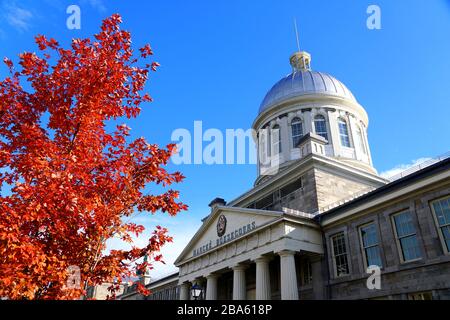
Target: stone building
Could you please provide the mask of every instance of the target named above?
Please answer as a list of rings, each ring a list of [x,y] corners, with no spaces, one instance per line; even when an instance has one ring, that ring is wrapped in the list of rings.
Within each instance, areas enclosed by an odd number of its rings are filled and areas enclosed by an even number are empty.
[[[367,134],[369,122],[367,113],[344,84],[329,74],[311,70],[311,56],[305,52],[297,52],[290,57],[292,73],[277,82],[265,96],[253,125],[258,149],[258,176],[252,189],[228,203],[218,197],[210,203],[211,210],[201,226],[174,263],[180,269],[176,281],[170,282],[181,299],[192,299],[191,289],[194,284],[203,290],[202,299],[225,299],[450,299],[450,159],[446,157],[396,179],[388,180],[378,175],[373,166]],[[368,278],[377,272],[377,266],[380,273],[380,288],[368,286]]]

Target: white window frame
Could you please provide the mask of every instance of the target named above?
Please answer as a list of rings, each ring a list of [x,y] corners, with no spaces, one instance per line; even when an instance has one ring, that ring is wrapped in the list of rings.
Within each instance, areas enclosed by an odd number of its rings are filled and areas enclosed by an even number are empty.
[[[364,155],[367,155],[368,153],[367,147],[366,146],[363,131],[362,129],[358,124],[356,130],[357,139],[359,142],[361,148]]]
[[[314,116],[313,122],[314,126],[313,124],[315,134],[324,137],[318,133],[317,130],[316,122],[317,118],[323,118],[325,125],[325,132],[327,136],[326,141],[327,139],[327,143],[330,143],[330,136],[328,128],[327,118],[323,115],[322,114],[318,114]]]
[[[294,142],[294,140],[298,138],[300,140],[304,135],[304,128],[302,119],[298,117],[294,117],[291,122],[290,129],[291,127],[291,138],[292,148],[295,148],[296,146]],[[296,124],[300,124],[301,128],[301,133],[298,135],[294,135],[294,125],[298,125]]]
[[[338,119],[338,127],[340,142],[341,146],[345,148],[352,148],[352,144],[350,136],[349,127],[348,123],[344,118],[340,117]],[[344,124],[345,126],[345,131],[347,132],[343,133],[341,131],[341,124]],[[348,145],[345,145],[344,143],[345,137],[348,141]]]
[[[268,139],[267,129],[262,129],[259,136],[260,152],[259,154],[261,158],[260,161],[260,163],[266,164],[268,157],[267,147]]]
[[[370,266],[367,263],[367,258],[366,249],[374,247],[378,247],[378,251],[380,256],[380,258],[382,265],[378,267],[382,269],[384,266],[382,255],[380,240],[377,224],[373,221],[370,222],[366,223],[365,224],[358,227],[358,232],[360,241],[363,260],[364,265],[366,269]],[[365,248],[364,243],[362,235],[362,229],[369,226],[374,224],[377,236],[377,244],[366,247]]]
[[[419,247],[419,250],[421,250],[421,257],[409,260],[405,260],[404,257],[404,253],[401,244],[400,239],[397,232],[397,227],[394,217],[406,213],[413,215],[413,213],[410,209],[406,209],[391,215],[391,221],[395,238],[397,246],[397,250],[400,258],[400,263],[402,264],[409,263],[422,260],[423,258],[423,253],[420,247],[419,240],[417,232],[417,228],[416,225],[414,225],[416,240]],[[401,237],[404,238],[412,236],[414,234],[408,234],[410,235],[405,235]],[[413,220],[413,225],[414,223],[414,218]]]
[[[330,244],[332,256],[333,265],[334,277],[336,278],[340,278],[345,277],[350,275],[350,266],[348,250],[348,244],[346,238],[346,234],[343,230],[339,232],[334,234],[330,236]],[[348,273],[339,275],[338,274],[337,266],[336,261],[336,255],[334,249],[334,238],[341,235],[342,235],[344,241],[345,249],[345,254],[338,254],[341,255],[345,255],[346,257],[347,267]]]
[[[450,195],[448,195],[429,201],[429,205],[431,209],[434,221],[436,226],[443,250],[445,255],[450,255],[450,248],[447,248],[447,246],[442,230],[443,226],[444,227],[450,226],[450,223],[440,226],[437,217],[434,207],[433,203],[446,199],[450,200]]]
[[[277,124],[271,128],[271,134],[270,132],[271,138],[271,146],[272,152],[270,153],[274,156],[277,156],[281,154],[282,154],[282,150],[281,131],[281,126]],[[274,138],[275,137],[276,137],[275,131],[276,132],[277,130],[278,138],[276,142]]]

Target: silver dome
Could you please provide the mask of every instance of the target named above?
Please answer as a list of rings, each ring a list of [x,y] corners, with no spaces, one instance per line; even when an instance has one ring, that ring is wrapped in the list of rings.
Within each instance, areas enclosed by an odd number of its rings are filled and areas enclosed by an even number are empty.
[[[337,97],[356,102],[355,98],[348,88],[341,82],[329,74],[307,70],[298,70],[285,77],[275,84],[267,94],[260,106],[259,113],[261,113],[275,105],[295,97],[311,94],[320,94]]]

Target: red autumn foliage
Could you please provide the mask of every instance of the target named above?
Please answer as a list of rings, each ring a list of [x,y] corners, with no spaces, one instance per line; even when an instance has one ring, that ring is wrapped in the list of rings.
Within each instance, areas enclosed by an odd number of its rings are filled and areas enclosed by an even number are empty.
[[[141,95],[151,70],[156,68],[157,63],[144,63],[140,67],[140,60],[153,54],[149,45],[142,48],[138,59],[133,56],[130,33],[120,29],[121,17],[116,14],[104,20],[100,32],[92,39],[74,39],[70,49],[63,49],[55,40],[40,36],[35,39],[42,56],[27,52],[20,55],[20,67],[14,66],[10,59],[3,59],[11,74],[0,83],[0,187],[4,189],[0,197],[0,296],[12,299],[76,299],[85,294],[88,287],[110,281],[112,299],[122,280],[134,276],[136,262],[146,255],[154,261],[160,260],[159,251],[162,245],[172,240],[165,228],[157,227],[145,247],[106,252],[106,240],[116,237],[132,243],[132,236],[143,233],[144,227],[128,222],[136,211],[153,213],[160,211],[175,215],[181,210],[186,210],[187,206],[177,200],[179,193],[170,189],[160,194],[145,194],[144,189],[150,184],[169,185],[183,181],[181,173],[170,173],[164,168],[175,149],[174,144],[161,148],[140,138],[129,142],[129,128],[124,124],[109,132],[106,123],[122,117],[133,118],[139,116],[141,103],[152,100],[148,94]],[[72,289],[68,284],[70,266],[79,266],[81,274],[81,287]],[[139,264],[140,273],[151,268],[151,263]]]

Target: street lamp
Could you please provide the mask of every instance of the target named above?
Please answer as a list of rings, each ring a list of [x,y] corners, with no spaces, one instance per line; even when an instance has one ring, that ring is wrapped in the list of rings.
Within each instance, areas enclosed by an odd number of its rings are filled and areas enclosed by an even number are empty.
[[[191,289],[192,295],[194,299],[195,300],[199,300],[201,298],[203,290],[201,286],[199,286],[196,282],[192,287]]]

